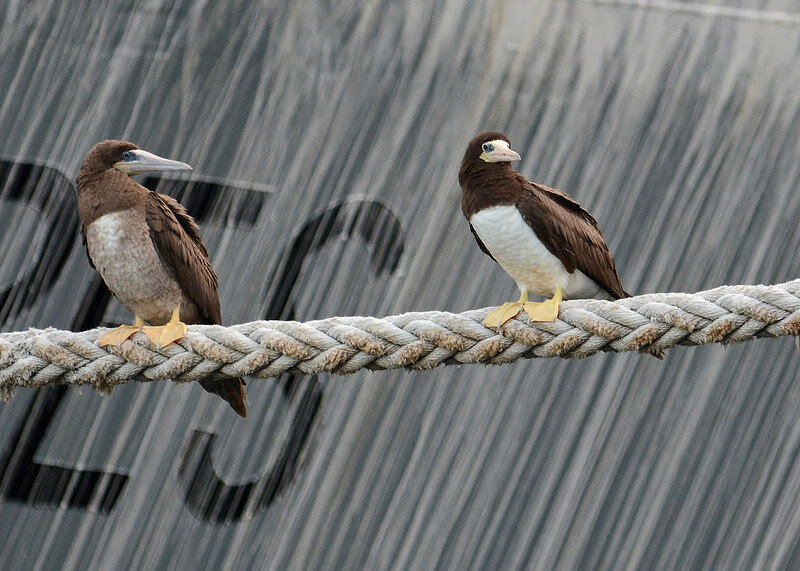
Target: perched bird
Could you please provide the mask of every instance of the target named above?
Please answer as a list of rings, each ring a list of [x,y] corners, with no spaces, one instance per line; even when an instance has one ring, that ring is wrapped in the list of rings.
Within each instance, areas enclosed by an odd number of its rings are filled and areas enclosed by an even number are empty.
[[[459,182],[462,188],[462,211],[481,250],[497,262],[516,281],[521,293],[518,302],[507,302],[484,318],[484,325],[497,327],[511,319],[524,309],[533,321],[555,321],[561,299],[593,297],[612,300],[630,296],[622,287],[612,257],[594,218],[566,193],[531,182],[512,168],[511,161],[520,160],[520,155],[510,149],[510,140],[500,132],[484,132],[469,141],[459,172]],[[529,302],[529,292],[549,299],[543,302]]]
[[[211,265],[197,225],[182,205],[171,197],[151,191],[131,179],[129,175],[158,171],[188,171],[192,168],[184,163],[162,158],[140,149],[131,142],[107,140],[98,143],[87,153],[77,176],[78,206],[82,225],[81,234],[90,262],[119,301],[135,315],[135,326],[122,325],[104,334],[99,341],[100,345],[119,345],[140,329],[159,347],[181,340],[187,333],[186,324],[221,324],[221,312],[218,294],[218,279]],[[241,379],[227,380],[200,380],[200,384],[206,391],[219,395],[242,417],[246,417],[246,393]]]

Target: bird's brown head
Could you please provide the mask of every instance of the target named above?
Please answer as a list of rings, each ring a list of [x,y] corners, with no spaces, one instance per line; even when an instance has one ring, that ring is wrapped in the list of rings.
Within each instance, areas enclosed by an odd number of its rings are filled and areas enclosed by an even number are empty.
[[[464,190],[473,184],[481,184],[499,176],[506,176],[514,171],[511,167],[511,161],[520,161],[520,156],[515,152],[511,150],[511,141],[504,135],[496,131],[489,131],[475,136],[468,144],[461,163],[461,168],[458,173],[458,181]]]
[[[131,179],[128,175],[157,171],[180,171],[193,170],[188,164],[163,158],[142,150],[132,143],[118,140],[107,140],[97,143],[86,155],[76,178],[79,211],[82,222],[86,225],[99,216],[107,213],[132,207],[145,196],[149,191]]]
[[[112,168],[129,175],[158,171],[188,171],[193,170],[188,164],[163,158],[138,148],[135,144],[126,141],[116,140],[106,140],[95,144],[85,157],[79,175],[89,176],[100,174]]]
[[[127,141],[115,140],[106,140],[95,144],[85,157],[82,165],[81,170],[87,173],[100,173],[114,167],[116,163],[123,161],[123,154],[139,149],[136,145]]]
[[[470,175],[476,175],[480,172],[490,173],[496,169],[511,170],[510,162],[520,160],[521,156],[510,148],[510,139],[500,132],[483,132],[474,137],[467,146],[462,162],[459,174],[459,181],[463,187]]]

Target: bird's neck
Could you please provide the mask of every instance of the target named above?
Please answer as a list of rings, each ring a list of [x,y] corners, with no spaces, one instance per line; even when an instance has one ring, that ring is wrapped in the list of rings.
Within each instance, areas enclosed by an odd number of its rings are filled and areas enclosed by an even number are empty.
[[[459,181],[463,187],[466,185],[476,190],[493,186],[501,182],[512,180],[517,174],[510,162],[488,163],[482,160],[478,160],[462,166],[459,175]]]
[[[78,202],[79,214],[83,224],[87,225],[96,219],[106,214],[137,208],[144,203],[148,190],[135,182],[127,175],[113,169],[100,173],[93,173],[81,169],[77,177]]]
[[[498,163],[487,163],[481,160],[463,166],[459,174],[459,181],[463,189],[462,202],[462,209],[468,220],[474,212],[491,205],[515,204],[519,190],[519,175],[508,162]]]

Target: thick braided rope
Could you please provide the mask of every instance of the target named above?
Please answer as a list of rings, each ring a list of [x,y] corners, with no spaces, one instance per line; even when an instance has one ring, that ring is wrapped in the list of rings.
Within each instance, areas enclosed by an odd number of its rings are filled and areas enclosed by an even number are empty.
[[[284,373],[311,374],[322,372],[349,374],[362,369],[429,369],[441,365],[476,363],[506,364],[522,358],[549,357],[583,358],[599,351],[635,351],[657,353],[675,346],[741,342],[756,338],[800,334],[800,279],[772,286],[725,286],[695,294],[673,293],[648,294],[613,302],[596,300],[563,301],[559,317],[554,323],[530,323],[524,314],[496,330],[481,324],[492,307],[455,314],[443,312],[413,312],[379,319],[371,317],[339,317],[307,322],[258,321],[229,327],[192,325],[185,340],[159,350],[140,332],[119,347],[100,348],[96,341],[107,329],[100,328],[80,333],[51,329],[0,334],[0,394],[9,397],[15,387],[38,387],[55,383],[90,384],[102,392],[110,391],[114,385],[132,380],[147,381],[170,379],[177,381],[246,376],[275,377]]]

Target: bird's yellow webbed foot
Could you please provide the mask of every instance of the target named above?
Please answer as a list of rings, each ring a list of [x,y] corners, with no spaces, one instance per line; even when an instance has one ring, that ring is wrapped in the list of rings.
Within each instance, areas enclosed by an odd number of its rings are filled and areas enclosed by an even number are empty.
[[[137,317],[136,320],[135,325],[121,325],[105,333],[99,338],[98,343],[100,347],[109,346],[113,345],[118,347],[125,341],[137,332],[141,330],[145,323],[144,321]]]
[[[518,301],[516,302],[509,302],[505,303],[498,308],[487,315],[482,323],[488,327],[498,327],[515,317],[523,308],[523,303]]]
[[[99,338],[98,343],[100,347],[109,346],[113,345],[119,347],[123,342],[129,338],[139,330],[139,328],[129,325],[121,325],[105,333]]]
[[[172,316],[169,322],[162,326],[152,326],[144,327],[142,330],[159,349],[168,345],[171,343],[179,341],[186,336],[188,329],[186,324],[180,321],[179,314],[179,308],[176,308],[173,312]]]
[[[532,321],[537,322],[554,322],[558,316],[560,302],[562,301],[563,293],[562,289],[559,285],[553,297],[553,298],[540,302],[527,302],[522,305],[524,309]]]
[[[502,325],[513,318],[522,310],[526,303],[530,303],[527,290],[523,290],[518,301],[505,303],[495,310],[487,315],[483,322],[486,327],[498,327]]]

